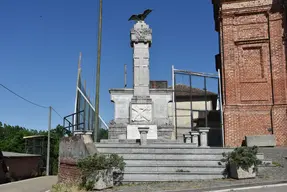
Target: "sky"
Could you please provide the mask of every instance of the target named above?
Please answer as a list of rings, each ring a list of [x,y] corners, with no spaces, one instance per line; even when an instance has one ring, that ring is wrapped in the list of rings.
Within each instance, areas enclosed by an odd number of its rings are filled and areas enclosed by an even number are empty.
[[[82,79],[86,79],[88,92],[94,99],[95,91],[95,81],[97,54],[97,44],[99,0],[28,0],[24,1],[16,0],[1,0],[0,13],[0,83],[23,97],[43,106],[52,106],[62,117],[73,113],[75,100],[78,56],[80,51],[82,52]],[[128,87],[132,87],[132,51],[129,33],[134,23],[127,20],[131,15],[140,13],[148,8],[153,9],[152,13],[147,17],[146,21],[153,30],[153,41],[150,50],[150,80],[167,80],[171,85],[171,66],[174,65],[176,69],[181,69],[202,72],[216,73],[214,56],[218,53],[218,34],[214,31],[213,9],[211,0],[202,0],[198,1],[192,0],[103,0],[103,20],[101,66],[100,95],[100,114],[107,123],[114,118],[114,107],[110,100],[109,89],[114,88],[122,88],[124,84],[124,64],[127,64]],[[0,86],[0,121],[7,124],[23,126],[30,129],[47,130],[48,124],[48,109],[35,106],[17,97]],[[53,112],[52,117],[52,127],[62,123],[63,119]],[[183,77],[177,77],[178,83],[187,83],[187,79]],[[195,86],[203,89],[203,83],[196,81]],[[214,90],[214,84],[208,83],[208,90]]]

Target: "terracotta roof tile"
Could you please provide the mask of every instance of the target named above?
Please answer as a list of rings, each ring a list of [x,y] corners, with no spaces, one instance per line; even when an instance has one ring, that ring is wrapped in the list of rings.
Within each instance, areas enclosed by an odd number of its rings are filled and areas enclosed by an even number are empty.
[[[175,92],[176,96],[190,96],[190,87],[186,85],[181,84],[177,84],[175,87]],[[191,90],[193,96],[204,96],[205,92],[203,89],[196,88],[192,88],[192,92]],[[214,96],[218,94],[213,92],[208,91],[206,92],[207,96],[215,95]]]

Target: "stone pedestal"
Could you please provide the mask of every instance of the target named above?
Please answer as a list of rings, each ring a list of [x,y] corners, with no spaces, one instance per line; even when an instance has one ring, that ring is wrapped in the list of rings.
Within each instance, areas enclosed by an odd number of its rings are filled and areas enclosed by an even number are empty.
[[[199,144],[198,138],[199,136],[199,132],[197,131],[191,131],[190,134],[192,138],[192,143],[196,145],[197,147]]]
[[[140,144],[142,145],[146,145],[147,143],[147,136],[149,129],[149,127],[139,127],[138,130],[140,134]]]
[[[187,134],[183,136],[185,137],[185,143],[192,143],[192,139],[191,135]]]
[[[158,139],[157,132],[157,125],[127,125],[127,139],[140,139],[139,127],[140,128],[148,127],[149,128],[149,132],[147,134],[147,139]]]
[[[200,127],[198,128],[197,128],[199,132],[200,136],[200,147],[208,147],[208,142],[207,135],[209,131],[210,128],[208,127]]]

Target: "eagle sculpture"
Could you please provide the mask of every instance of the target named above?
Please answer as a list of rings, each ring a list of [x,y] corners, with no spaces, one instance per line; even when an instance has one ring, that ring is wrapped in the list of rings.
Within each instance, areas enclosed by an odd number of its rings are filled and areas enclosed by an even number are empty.
[[[150,9],[146,9],[148,10],[145,10],[142,14],[134,15],[131,16],[128,21],[132,20],[137,21],[144,21],[147,16],[148,15],[153,11]]]

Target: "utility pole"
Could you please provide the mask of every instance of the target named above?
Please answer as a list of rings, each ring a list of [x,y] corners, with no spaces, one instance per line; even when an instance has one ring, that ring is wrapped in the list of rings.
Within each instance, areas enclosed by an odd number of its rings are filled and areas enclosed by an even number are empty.
[[[51,124],[51,120],[52,108],[50,105],[49,110],[48,125],[48,131],[47,146],[47,152],[46,167],[46,175],[49,176],[49,172],[50,168],[49,169],[50,161],[50,136]]]
[[[94,142],[98,141],[97,140],[97,136],[99,123],[99,99],[100,93],[99,95],[100,87],[100,69],[101,53],[101,49],[102,31],[102,0],[99,0],[99,18],[98,35],[98,42],[97,59],[97,63],[96,80],[96,88],[95,105],[95,116],[94,133]]]
[[[128,65],[124,64],[124,86],[126,89],[127,85],[127,66]]]

